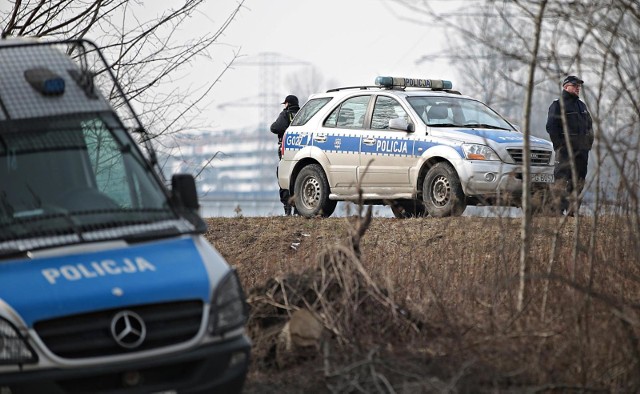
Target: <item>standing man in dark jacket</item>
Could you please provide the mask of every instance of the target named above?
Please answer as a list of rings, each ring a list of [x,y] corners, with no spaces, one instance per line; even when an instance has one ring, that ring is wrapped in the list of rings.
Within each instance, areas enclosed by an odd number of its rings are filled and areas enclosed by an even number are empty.
[[[278,116],[275,122],[271,125],[270,129],[272,133],[277,134],[278,138],[278,156],[281,160],[281,148],[283,141],[282,141],[284,133],[290,124],[293,118],[300,108],[298,98],[293,95],[288,95],[282,104],[285,106]],[[292,207],[289,203],[290,195],[289,190],[280,188],[279,192],[280,196],[280,200],[284,206],[285,215],[290,216],[292,213]]]
[[[573,182],[569,144],[573,153],[573,161],[577,174],[576,193],[580,194],[584,186],[587,173],[589,151],[591,150],[594,140],[594,134],[592,128],[592,119],[584,102],[579,99],[580,90],[584,81],[575,76],[571,75],[563,79],[563,89],[561,97],[562,103],[557,99],[550,105],[546,127],[556,152],[556,166],[554,171],[556,182],[555,188],[559,193],[559,203],[555,206],[556,212],[561,214],[566,210],[568,215],[573,215],[577,213],[581,202],[577,200],[575,207],[570,207],[568,197],[573,190]],[[565,123],[563,121],[563,110],[564,114]]]

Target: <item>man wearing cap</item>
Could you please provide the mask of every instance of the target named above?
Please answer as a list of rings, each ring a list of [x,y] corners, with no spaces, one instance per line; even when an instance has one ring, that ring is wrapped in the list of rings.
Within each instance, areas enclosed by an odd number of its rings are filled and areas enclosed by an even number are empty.
[[[570,207],[568,197],[573,190],[571,160],[569,154],[569,145],[573,152],[573,161],[577,174],[576,191],[579,196],[583,188],[587,173],[589,151],[594,143],[594,136],[592,128],[592,119],[584,102],[579,99],[580,90],[584,82],[576,76],[570,75],[563,80],[563,89],[560,100],[555,99],[549,108],[546,128],[556,152],[556,166],[554,171],[556,182],[554,189],[558,191],[559,197],[555,207],[556,213],[562,214],[566,210],[568,215],[574,215],[579,210],[580,200],[577,201],[575,207]],[[566,121],[563,123],[563,113]]]
[[[294,95],[288,95],[283,102],[284,108],[280,113],[275,121],[270,128],[271,132],[278,136],[278,156],[281,160],[281,151],[280,149],[284,133],[290,124],[293,118],[300,108],[299,105],[298,98]],[[280,196],[280,200],[284,206],[285,215],[290,216],[292,213],[292,207],[289,203],[290,195],[288,190],[280,188],[279,192]]]

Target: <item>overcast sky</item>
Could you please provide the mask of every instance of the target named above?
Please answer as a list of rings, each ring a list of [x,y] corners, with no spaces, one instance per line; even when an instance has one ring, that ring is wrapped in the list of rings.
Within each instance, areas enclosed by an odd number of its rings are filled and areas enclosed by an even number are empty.
[[[325,81],[324,89],[340,86],[371,85],[377,75],[447,79],[456,82],[455,71],[442,60],[418,64],[418,59],[441,50],[445,32],[429,23],[417,24],[402,19],[402,10],[387,0],[247,0],[244,8],[237,16],[220,41],[221,45],[214,51],[215,61],[224,62],[233,51],[239,51],[243,56],[214,89],[212,103],[208,106],[211,129],[247,126],[259,123],[261,112],[257,105],[261,102],[260,96],[271,90],[283,98],[290,93],[291,86],[287,86],[288,74],[303,75],[310,74],[312,67]],[[210,1],[204,10],[212,25],[218,26],[226,17],[237,2],[229,0]],[[257,64],[267,51],[279,54],[275,59],[294,64],[283,64],[267,74],[272,86],[261,86],[266,71]],[[445,7],[448,3],[435,0],[436,7]],[[299,97],[303,102],[307,97]]]

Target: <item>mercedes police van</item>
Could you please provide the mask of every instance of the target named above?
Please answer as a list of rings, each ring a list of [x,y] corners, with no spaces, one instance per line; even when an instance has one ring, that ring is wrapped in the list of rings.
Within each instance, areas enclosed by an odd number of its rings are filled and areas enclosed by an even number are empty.
[[[293,120],[283,139],[282,156],[278,170],[280,187],[289,190],[293,196],[296,209],[303,216],[331,216],[338,201],[362,201],[366,204],[389,204],[397,217],[432,215],[436,217],[461,215],[468,205],[518,205],[522,192],[522,168],[524,149],[524,135],[503,117],[483,103],[454,91],[450,81],[388,77],[377,77],[375,86],[360,86],[332,89],[324,93],[312,95]],[[530,136],[531,177],[534,190],[545,190],[554,180],[554,151],[550,141]]]
[[[236,273],[203,236],[207,226],[199,216],[194,178],[189,175],[174,175],[170,190],[164,184],[146,133],[97,47],[88,41],[46,42],[23,40],[0,40],[0,393],[156,393],[239,392],[243,386],[249,362],[250,344],[244,329],[247,311],[243,292]]]

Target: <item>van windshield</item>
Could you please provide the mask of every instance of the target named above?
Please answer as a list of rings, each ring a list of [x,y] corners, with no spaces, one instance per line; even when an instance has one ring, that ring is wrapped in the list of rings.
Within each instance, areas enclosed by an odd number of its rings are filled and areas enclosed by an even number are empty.
[[[3,249],[20,251],[28,249],[26,245],[43,246],[112,238],[122,238],[123,234],[132,234],[159,229],[144,227],[154,224],[180,221],[171,208],[166,193],[130,137],[111,113],[0,122],[0,255]],[[31,240],[25,245],[25,239]]]

